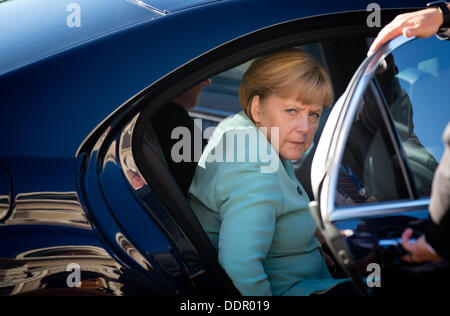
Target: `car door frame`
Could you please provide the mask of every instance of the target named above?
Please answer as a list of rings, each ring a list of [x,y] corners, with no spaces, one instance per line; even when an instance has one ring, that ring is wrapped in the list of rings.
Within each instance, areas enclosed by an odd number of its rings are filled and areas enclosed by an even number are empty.
[[[399,47],[416,39],[401,37],[386,44],[373,55],[365,60],[359,68],[342,98],[342,102],[334,115],[334,120],[327,122],[324,133],[328,136],[322,137],[317,154],[313,161],[312,178],[315,200],[310,203],[310,210],[318,225],[328,245],[343,269],[353,280],[355,285],[362,294],[368,294],[360,273],[356,268],[350,251],[344,237],[337,227],[337,223],[345,221],[357,220],[404,214],[417,211],[424,215],[428,213],[430,197],[419,197],[416,192],[412,174],[410,170],[406,156],[401,144],[400,138],[395,129],[393,119],[390,115],[385,102],[381,99],[377,101],[385,112],[384,119],[396,149],[409,196],[409,200],[394,201],[360,205],[348,207],[340,207],[337,212],[335,205],[335,195],[339,170],[352,124],[362,96],[368,86],[373,85],[371,81],[377,68],[382,60]]]

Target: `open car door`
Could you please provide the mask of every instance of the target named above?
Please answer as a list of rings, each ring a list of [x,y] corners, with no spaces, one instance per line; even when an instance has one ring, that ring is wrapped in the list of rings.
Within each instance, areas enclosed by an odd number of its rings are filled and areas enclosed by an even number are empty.
[[[450,41],[443,41],[434,37],[429,39],[409,39],[399,37],[365,60],[356,73],[346,91],[335,105],[326,124],[315,155],[312,167],[312,185],[314,196],[310,209],[328,245],[339,264],[353,280],[355,285],[362,293],[372,295],[433,293],[449,280],[449,264],[445,260],[438,263],[409,264],[400,259],[404,253],[399,239],[407,227],[414,229],[414,239],[425,233],[429,219],[428,207],[430,202],[431,186],[434,173],[443,153],[442,133],[450,119],[450,100],[448,93],[450,78]]]

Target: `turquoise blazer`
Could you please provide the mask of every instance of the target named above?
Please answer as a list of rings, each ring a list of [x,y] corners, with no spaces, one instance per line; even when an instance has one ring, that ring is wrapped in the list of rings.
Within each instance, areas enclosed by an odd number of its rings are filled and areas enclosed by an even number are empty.
[[[308,209],[309,199],[301,184],[297,179],[291,162],[280,158],[265,137],[255,126],[243,111],[220,123],[210,139],[198,164],[188,195],[191,206],[218,253],[218,259],[238,290],[244,295],[254,296],[281,295],[308,295],[314,292],[326,290],[343,281],[333,279],[329,273],[321,249],[321,245],[315,237],[316,225]],[[239,143],[233,134],[241,136],[247,134]],[[255,151],[261,153],[255,159]]]

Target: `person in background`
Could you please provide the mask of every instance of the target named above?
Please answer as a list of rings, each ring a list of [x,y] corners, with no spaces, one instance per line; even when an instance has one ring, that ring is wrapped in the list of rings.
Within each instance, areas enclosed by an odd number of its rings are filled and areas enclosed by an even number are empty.
[[[432,262],[436,262],[441,260],[442,258],[450,260],[450,122],[444,133],[443,139],[445,146],[445,151],[435,174],[433,182],[430,207],[429,208],[431,218],[429,224],[426,234],[421,236],[415,243],[409,242],[414,232],[410,228],[405,231],[402,236],[402,247],[409,253],[402,258],[409,263]]]
[[[444,154],[436,171],[433,181],[430,206],[429,210],[431,219],[426,234],[417,239],[415,242],[411,242],[413,231],[409,227],[402,235],[402,247],[409,253],[403,256],[403,260],[410,263],[431,262],[436,262],[445,259],[450,260],[450,123],[446,129],[443,137],[445,149]],[[383,28],[369,49],[368,56],[372,54],[385,43],[398,36],[426,38],[436,34],[440,39],[446,40],[450,39],[450,4],[443,1],[429,3],[427,9],[399,15],[390,23]]]
[[[202,138],[201,148],[195,148],[195,136],[196,134],[195,129],[199,130],[192,118],[188,115],[188,110],[196,106],[201,93],[204,87],[211,85],[211,79],[207,79],[187,90],[162,107],[152,118],[152,123],[166,161],[173,176],[184,194],[186,196],[194,174],[200,154],[196,158],[196,152],[203,149],[207,142]],[[172,149],[179,139],[171,139],[172,132],[179,127],[185,127],[190,131],[191,139],[191,146],[190,161],[175,162],[172,155]],[[201,136],[203,131],[198,131]]]

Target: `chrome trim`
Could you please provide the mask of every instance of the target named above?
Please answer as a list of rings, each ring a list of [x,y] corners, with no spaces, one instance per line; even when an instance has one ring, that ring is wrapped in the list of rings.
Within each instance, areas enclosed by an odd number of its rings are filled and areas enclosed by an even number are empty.
[[[11,216],[6,220],[5,225],[34,224],[59,225],[70,226],[87,229],[92,229],[80,202],[79,198],[76,192],[34,192],[18,194],[16,197],[13,210]]]
[[[334,217],[333,213],[335,212],[335,196],[339,172],[339,169],[345,149],[345,145],[351,129],[353,121],[359,106],[360,97],[364,92],[368,85],[381,61],[397,48],[415,39],[416,38],[408,38],[401,36],[385,45],[373,55],[364,61],[360,68],[356,73],[352,81],[358,77],[361,71],[363,71],[361,78],[356,82],[356,86],[353,91],[349,90],[345,92],[347,100],[344,102],[348,104],[347,111],[343,113],[344,117],[340,132],[336,137],[338,139],[333,139],[331,148],[336,148],[332,164],[327,191],[328,192],[327,197],[328,197],[326,209],[321,208],[322,219],[331,221]],[[333,143],[337,145],[333,147]]]
[[[384,59],[396,49],[403,45],[416,39],[415,37],[408,38],[403,36],[399,36],[388,43],[378,50],[378,52],[374,54],[364,72],[364,76],[372,76],[375,72],[379,65],[382,59]]]
[[[360,205],[352,207],[335,209],[331,215],[331,222],[340,221],[344,221],[348,220],[368,218],[368,217],[385,216],[396,214],[403,212],[409,212],[421,210],[428,210],[431,199],[427,198],[425,199],[406,201],[389,202],[383,203],[377,203],[364,205]]]

